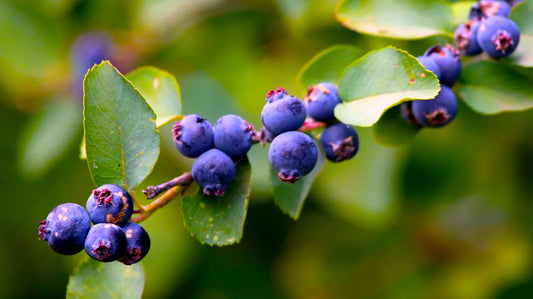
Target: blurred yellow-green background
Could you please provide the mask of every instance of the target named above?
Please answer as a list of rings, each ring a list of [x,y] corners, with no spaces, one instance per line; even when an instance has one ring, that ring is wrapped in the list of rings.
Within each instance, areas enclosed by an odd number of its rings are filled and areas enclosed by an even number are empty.
[[[219,248],[202,245],[184,229],[180,200],[176,200],[143,223],[152,238],[152,249],[143,262],[146,278],[144,298],[533,298],[533,129],[533,110],[489,116],[478,114],[461,102],[457,118],[444,129],[422,131],[412,143],[400,148],[385,148],[374,142],[369,128],[357,128],[362,142],[357,157],[341,164],[328,163],[314,183],[299,220],[295,221],[282,213],[273,203],[269,187],[267,149],[257,145],[250,151],[254,182],[242,241],[237,245]],[[81,70],[72,46],[79,37],[88,34],[104,35],[111,46],[108,59],[124,73],[144,64],[159,67],[175,75],[181,87],[184,114],[198,113],[212,122],[225,113],[239,114],[260,129],[260,114],[267,90],[281,86],[301,98],[304,93],[295,82],[299,71],[315,54],[334,44],[349,44],[368,51],[391,45],[420,56],[431,44],[451,42],[443,36],[411,41],[364,36],[343,27],[334,17],[335,0],[309,0],[1,0],[0,7],[0,122],[2,130],[0,153],[1,216],[0,221],[0,298],[63,298],[70,274],[85,254],[59,256],[37,239],[37,225],[54,206],[67,201],[84,205],[93,187],[85,161],[79,158],[79,145],[82,137]],[[141,188],[166,181],[191,168],[192,160],[179,157],[170,137],[171,124],[161,128],[162,146],[160,161]]]

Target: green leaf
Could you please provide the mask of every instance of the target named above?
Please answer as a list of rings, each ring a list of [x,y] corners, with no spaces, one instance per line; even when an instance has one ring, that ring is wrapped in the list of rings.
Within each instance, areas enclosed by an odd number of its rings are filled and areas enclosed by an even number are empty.
[[[462,71],[460,79],[462,83],[459,92],[466,104],[476,111],[485,114],[494,114],[507,111],[518,111],[533,108],[533,94],[532,92],[533,80],[529,77],[519,72],[512,67],[501,63],[490,61],[485,61],[466,66]]]
[[[404,145],[411,141],[418,133],[420,131],[420,127],[408,124],[402,117],[400,112],[401,106],[396,106],[386,111],[379,121],[372,128],[374,140],[381,145],[391,147],[396,147]]]
[[[158,158],[160,139],[155,122],[155,114],[135,87],[107,61],[94,67],[87,73],[84,83],[84,123],[87,159],[90,173],[94,183],[98,185],[113,183],[130,189],[140,184],[152,170]]]
[[[452,10],[449,4],[443,1],[437,0],[430,1],[424,0],[406,0],[402,1],[386,0],[367,1],[361,0],[342,0],[338,5],[336,9],[336,18],[347,28],[366,34],[392,38],[405,39],[414,39],[427,37],[435,35],[445,35],[449,34],[448,30],[452,24]]]
[[[31,117],[27,126],[21,134],[19,149],[19,157],[18,166],[22,174],[28,178],[36,178],[41,176],[63,156],[66,154],[73,144],[73,141],[78,138],[78,134],[81,128],[82,116],[81,105],[72,101],[63,101],[49,104],[41,111]]]
[[[413,56],[404,51],[390,47],[377,51],[371,52],[359,59],[348,67],[340,81],[338,91],[343,103],[337,105],[335,109],[335,115],[340,121],[357,126],[371,126],[378,121],[385,110],[404,101],[412,99],[431,99],[435,97],[440,89],[437,77],[431,72],[424,69]]]
[[[219,246],[230,245],[239,242],[242,237],[243,226],[246,216],[251,183],[251,166],[246,156],[236,164],[236,174],[232,183],[227,187],[225,195],[221,197],[207,196],[203,195],[201,188],[193,195],[183,197],[183,211],[185,224],[192,236],[196,237],[200,242]]]
[[[122,298],[126,299],[137,298],[141,298],[143,292],[145,280],[144,271],[140,262],[129,266],[124,265],[118,262],[104,263],[88,258],[82,262],[71,276],[68,282],[66,299],[85,298],[114,298],[118,299]]]
[[[349,45],[335,45],[321,52],[312,58],[301,70],[297,78],[297,82],[301,90],[305,90],[309,86],[323,82],[329,82],[337,84],[347,66],[353,62],[363,54],[361,50]]]
[[[281,211],[285,213],[295,220],[299,218],[305,200],[310,190],[313,181],[323,168],[325,164],[325,155],[321,146],[318,146],[318,160],[313,170],[308,174],[294,183],[292,184],[281,181],[278,177],[278,173],[275,169],[271,167],[271,182],[275,204],[279,207]]]
[[[174,77],[169,73],[154,67],[142,67],[127,74],[127,77],[141,93],[154,111],[157,117],[156,122],[157,127],[160,127],[179,116],[181,112],[181,97],[179,85]]]
[[[533,18],[531,17],[533,14],[533,1],[525,1],[517,6],[511,11],[510,18],[517,24],[520,29],[521,34],[519,44],[515,52],[508,57],[516,64],[527,67],[533,67]]]

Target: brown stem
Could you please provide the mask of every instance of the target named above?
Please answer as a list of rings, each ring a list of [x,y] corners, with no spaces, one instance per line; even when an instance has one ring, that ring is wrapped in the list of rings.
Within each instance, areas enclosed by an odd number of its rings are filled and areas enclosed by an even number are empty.
[[[148,186],[145,190],[141,191],[146,195],[147,199],[152,199],[161,193],[170,189],[176,186],[188,186],[193,182],[193,178],[191,172],[187,172],[169,181],[164,183],[157,186]]]
[[[162,196],[148,205],[144,206],[144,210],[141,214],[129,221],[139,223],[145,220],[152,214],[157,210],[161,208],[171,202],[175,197],[179,195],[183,195],[186,190],[188,189],[189,185],[178,185],[165,192]]]

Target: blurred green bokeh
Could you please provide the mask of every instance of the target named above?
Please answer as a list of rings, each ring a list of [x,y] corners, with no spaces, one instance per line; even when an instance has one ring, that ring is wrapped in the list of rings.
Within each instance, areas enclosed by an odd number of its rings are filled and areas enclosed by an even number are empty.
[[[184,229],[180,200],[176,200],[143,223],[152,238],[152,251],[143,261],[146,277],[145,298],[533,298],[533,195],[533,111],[482,116],[461,102],[459,115],[449,126],[436,130],[423,130],[410,145],[396,149],[381,147],[372,140],[371,129],[359,129],[361,150],[353,160],[340,164],[328,163],[316,180],[298,221],[293,221],[275,207],[269,190],[267,149],[256,145],[249,155],[253,168],[253,188],[242,241],[237,245],[221,248],[202,246]],[[0,140],[0,177],[1,195],[0,298],[63,298],[70,273],[84,255],[59,256],[37,239],[37,225],[53,207],[66,201],[84,205],[93,187],[85,161],[78,159],[81,136],[81,100],[72,89],[81,79],[74,75],[69,49],[77,37],[84,32],[103,31],[112,36],[116,44],[111,61],[124,73],[138,66],[152,65],[176,75],[181,88],[184,114],[197,113],[213,122],[224,113],[238,113],[260,129],[260,113],[267,90],[282,86],[301,98],[295,79],[302,66],[320,51],[335,44],[351,44],[365,52],[390,45],[421,55],[428,46],[448,41],[442,36],[413,41],[397,40],[360,35],[341,26],[332,15],[336,0],[203,0],[199,1],[141,0],[51,0],[1,1],[0,6],[0,122],[3,136]],[[171,124],[161,127],[162,143],[161,161],[141,187],[162,183],[190,169],[192,159],[179,158],[170,137]],[[33,134],[39,134],[37,141],[27,143]],[[45,127],[35,127],[44,118]],[[51,160],[41,161],[42,153]]]

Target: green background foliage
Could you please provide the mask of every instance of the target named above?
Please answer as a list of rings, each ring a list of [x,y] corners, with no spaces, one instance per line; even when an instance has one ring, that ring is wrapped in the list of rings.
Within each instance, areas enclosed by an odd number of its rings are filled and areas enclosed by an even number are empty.
[[[220,248],[200,244],[184,226],[182,198],[175,200],[142,223],[152,238],[152,249],[143,261],[145,298],[270,298],[274,297],[303,298],[530,298],[533,293],[533,229],[531,196],[533,177],[533,110],[513,111],[531,107],[531,23],[532,1],[525,1],[510,15],[525,32],[516,56],[498,62],[464,59],[465,71],[454,90],[459,99],[459,115],[450,125],[438,130],[425,129],[415,132],[393,125],[398,119],[387,113],[373,128],[357,128],[362,142],[356,158],[339,164],[327,162],[313,183],[297,222],[278,209],[271,191],[267,149],[256,144],[248,156],[253,170],[251,191],[241,243]],[[315,80],[318,69],[312,65],[316,55],[339,44],[354,48],[335,48],[356,59],[369,52],[391,46],[417,56],[436,43],[448,43],[457,20],[464,19],[466,5],[443,1],[345,1],[309,0],[232,1],[228,0],[185,1],[143,0],[134,1],[2,0],[0,4],[0,122],[2,130],[0,141],[0,183],[2,187],[0,229],[3,237],[0,249],[0,298],[59,298],[66,295],[68,279],[78,265],[87,259],[85,255],[59,256],[37,239],[37,225],[54,206],[67,201],[83,205],[94,186],[85,160],[80,160],[78,146],[82,137],[82,99],[70,90],[75,78],[69,48],[79,34],[96,30],[108,32],[117,43],[111,61],[126,77],[134,68],[150,64],[178,78],[183,114],[199,113],[213,123],[224,113],[238,114],[260,129],[260,113],[267,90],[282,86],[301,99],[308,83]],[[194,160],[179,156],[171,139],[171,123],[160,126],[160,159],[144,182],[135,189],[139,198],[143,187],[160,183],[189,170]],[[374,23],[350,13],[359,3],[366,3],[364,16],[401,23]],[[427,12],[439,6],[438,23],[426,26]],[[340,23],[344,17],[365,26],[347,29]],[[335,64],[329,76],[340,78],[341,66]],[[407,16],[417,30],[405,30]],[[326,57],[332,64],[345,62]],[[150,102],[150,96],[139,87],[141,93]],[[49,132],[51,128],[60,128],[56,135]],[[395,10],[392,4],[406,6]],[[386,25],[399,28],[393,32]]]

